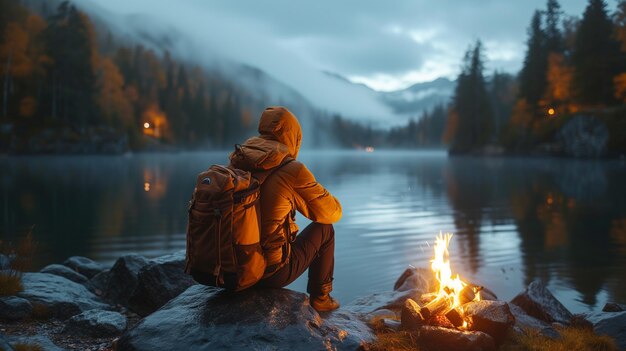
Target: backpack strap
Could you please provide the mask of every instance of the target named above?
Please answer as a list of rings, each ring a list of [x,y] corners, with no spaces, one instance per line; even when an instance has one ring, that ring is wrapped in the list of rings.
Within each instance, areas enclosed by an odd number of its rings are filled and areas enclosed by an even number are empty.
[[[267,178],[268,178],[275,172],[287,164],[293,161],[295,161],[295,159],[287,155],[279,165],[269,170],[264,171],[256,174],[253,176],[260,182],[258,183],[263,184]]]

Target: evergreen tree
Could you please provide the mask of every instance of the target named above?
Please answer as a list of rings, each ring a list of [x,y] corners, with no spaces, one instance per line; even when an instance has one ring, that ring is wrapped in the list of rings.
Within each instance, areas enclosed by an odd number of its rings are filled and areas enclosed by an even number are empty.
[[[72,125],[79,126],[84,126],[97,123],[97,110],[95,105],[96,79],[92,63],[96,61],[94,55],[95,40],[90,24],[84,15],[79,12],[75,7],[67,2],[62,2],[59,6],[57,12],[50,19],[46,34],[47,51],[53,62],[48,76],[50,80],[49,85],[51,92],[51,114],[53,118],[59,118]]]
[[[560,27],[562,11],[560,5],[557,0],[548,0],[547,4],[546,15],[545,44],[547,51],[551,53],[555,53],[559,54],[563,52],[564,48],[563,37]]]
[[[547,57],[546,48],[546,36],[542,28],[542,17],[540,11],[535,11],[528,32],[529,37],[527,43],[527,51],[522,70],[519,77],[520,83],[520,98],[525,99],[528,105],[535,109],[539,104],[541,98],[543,97],[546,85]]]
[[[456,132],[452,135],[451,152],[466,152],[485,145],[490,141],[492,126],[492,113],[486,88],[483,73],[482,43],[479,40],[473,48],[467,51],[464,60],[464,67],[457,80],[457,85],[453,99],[453,113],[455,118],[448,119],[458,124],[453,128]]]
[[[614,26],[607,13],[605,0],[590,0],[585,11],[576,37],[574,51],[572,55],[572,60],[574,71],[572,87],[575,98],[580,104],[590,106],[611,104],[615,102],[613,87],[613,79],[619,72],[619,68],[622,64],[619,49],[619,44],[614,38]]]

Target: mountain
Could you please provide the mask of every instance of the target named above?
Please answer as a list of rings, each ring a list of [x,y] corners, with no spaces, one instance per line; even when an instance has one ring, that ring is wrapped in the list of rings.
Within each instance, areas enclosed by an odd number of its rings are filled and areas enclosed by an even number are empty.
[[[422,111],[431,109],[435,106],[441,104],[448,104],[454,93],[456,83],[446,78],[439,78],[433,81],[415,84],[405,89],[388,92],[379,92],[379,96],[383,102],[392,108],[395,113],[404,116],[417,116],[421,115]]]
[[[453,96],[456,82],[445,78],[438,78],[432,81],[417,83],[407,88],[399,90],[386,92],[384,91],[376,91],[364,84],[351,82],[350,80],[339,74],[327,71],[323,72],[328,76],[348,84],[352,84],[356,88],[369,90],[375,94],[378,99],[391,108],[397,119],[404,122],[409,118],[418,117],[426,110],[430,110],[437,105],[442,104],[448,104]]]

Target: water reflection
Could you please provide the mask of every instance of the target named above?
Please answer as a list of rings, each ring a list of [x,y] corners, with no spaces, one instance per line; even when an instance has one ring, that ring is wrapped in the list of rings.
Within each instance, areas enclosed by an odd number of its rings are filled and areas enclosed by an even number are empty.
[[[427,265],[432,253],[428,244],[440,230],[455,232],[451,250],[454,268],[470,280],[490,286],[504,298],[510,298],[534,278],[543,278],[571,310],[580,311],[608,300],[626,301],[622,280],[626,272],[626,167],[621,162],[561,160],[446,158],[444,153],[322,152],[304,153],[300,156],[321,182],[341,199],[345,216],[337,226],[336,292],[345,301],[370,292],[388,289],[406,264]],[[123,253],[136,252],[152,256],[184,248],[185,208],[197,174],[211,164],[226,162],[226,153],[185,153],[168,155],[154,154],[123,157],[37,157],[0,159],[0,240],[14,240],[35,223],[35,236],[41,244],[38,266],[59,261],[70,255],[86,255],[109,263]],[[304,290],[304,282],[300,279],[292,287]],[[297,218],[301,225],[306,225],[304,218]]]

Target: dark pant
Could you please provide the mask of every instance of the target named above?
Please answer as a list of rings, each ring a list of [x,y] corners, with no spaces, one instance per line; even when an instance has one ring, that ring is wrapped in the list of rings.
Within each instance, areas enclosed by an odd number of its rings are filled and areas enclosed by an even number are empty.
[[[271,276],[260,281],[257,286],[262,287],[281,288],[296,280],[308,267],[309,271],[308,276],[307,292],[314,296],[320,295],[322,285],[331,283],[333,279],[334,263],[334,229],[332,225],[313,222],[297,235],[296,239],[291,245],[291,251],[289,261]]]

